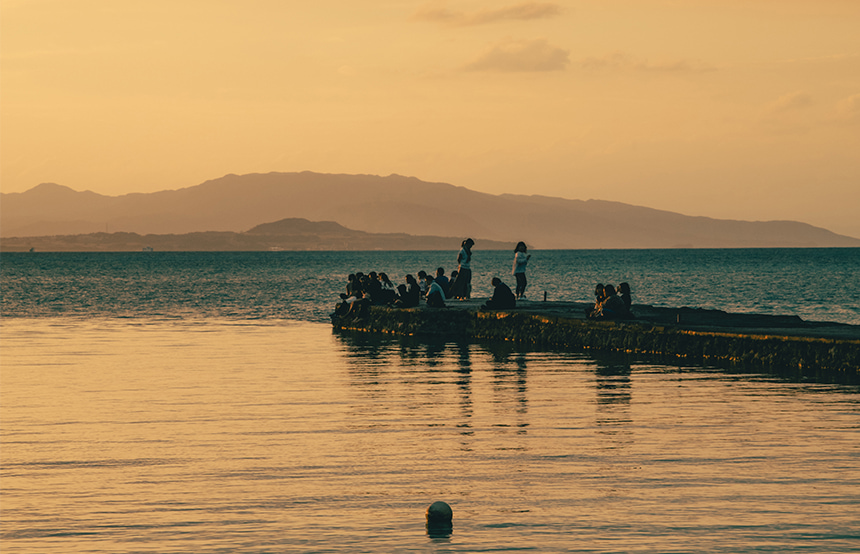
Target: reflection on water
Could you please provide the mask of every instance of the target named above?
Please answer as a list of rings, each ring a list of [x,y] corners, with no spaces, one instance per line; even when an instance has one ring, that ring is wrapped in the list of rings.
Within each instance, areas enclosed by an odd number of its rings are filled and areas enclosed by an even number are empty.
[[[855,513],[860,509],[860,397],[856,388],[785,383],[759,378],[671,368],[620,355],[539,352],[506,344],[479,344],[331,334],[330,326],[293,322],[61,320],[42,319],[2,321],[2,532],[3,552],[245,552],[576,551],[658,552],[697,551],[856,551],[860,529]],[[425,508],[438,499],[454,508],[454,533],[439,537],[425,529]]]
[[[631,366],[626,354],[606,353],[595,355],[596,420],[598,432],[605,440],[604,448],[622,448],[632,443],[633,439],[631,411],[630,407],[632,396]]]

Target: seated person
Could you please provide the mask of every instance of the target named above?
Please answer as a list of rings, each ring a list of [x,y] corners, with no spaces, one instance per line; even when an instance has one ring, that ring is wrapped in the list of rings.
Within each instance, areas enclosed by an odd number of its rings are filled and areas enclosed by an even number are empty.
[[[617,295],[613,285],[605,285],[604,290],[605,298],[594,316],[595,319],[626,319],[631,317],[630,313],[622,299]]]
[[[418,307],[420,298],[420,290],[418,284],[415,279],[411,274],[407,274],[405,279],[407,284],[398,286],[398,296],[394,303],[394,307],[405,308]]]
[[[605,299],[605,295],[604,286],[602,283],[598,283],[595,288],[595,303],[593,307],[585,310],[586,316],[590,318],[596,317],[599,312],[601,304]]]
[[[420,291],[420,296],[422,299],[426,296],[428,284],[427,279],[428,276],[426,272],[421,270],[417,273],[418,277],[418,284]]]
[[[516,307],[516,298],[510,288],[497,277],[494,277],[491,282],[494,288],[493,296],[480,308],[484,310],[489,310],[510,309]]]
[[[346,293],[340,293],[340,297],[343,301],[350,296],[354,296],[354,288],[355,274],[350,273],[347,278]]]
[[[396,297],[396,288],[392,282],[391,282],[386,273],[380,272],[378,275],[378,279],[380,283],[380,289],[381,303],[386,305],[393,303]]]
[[[628,312],[631,312],[632,300],[630,285],[626,282],[622,282],[619,286],[620,297],[624,303],[626,307]]]
[[[383,297],[383,292],[382,285],[375,272],[371,271],[368,275],[366,280],[363,284],[363,288],[366,297],[369,295],[370,300],[373,305],[386,304]]]
[[[445,296],[447,297],[449,286],[449,279],[444,274],[444,269],[440,266],[436,271],[436,275],[434,280],[439,284],[443,291]]]
[[[433,276],[427,276],[428,287],[426,297],[426,305],[432,307],[439,307],[443,308],[446,307],[444,300],[445,296],[444,290]]]
[[[446,289],[446,298],[451,298],[451,286],[457,278],[458,274],[458,270],[453,270],[449,279],[448,286]]]

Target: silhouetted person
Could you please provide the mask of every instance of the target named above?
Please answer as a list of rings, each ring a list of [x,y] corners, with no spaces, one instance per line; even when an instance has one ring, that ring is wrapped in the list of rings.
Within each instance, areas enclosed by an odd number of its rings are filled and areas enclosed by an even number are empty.
[[[446,295],[446,298],[452,298],[451,294],[453,287],[454,282],[455,282],[458,275],[458,271],[454,269],[451,273],[451,276],[449,280],[449,284]]]
[[[427,276],[428,287],[426,295],[426,306],[443,308],[446,307],[444,300],[445,296],[444,291],[432,276]]]
[[[364,284],[363,283],[364,296],[369,298],[372,303],[376,305],[380,304],[384,304],[382,285],[375,272],[371,271],[368,275]]]
[[[427,288],[428,284],[427,279],[428,276],[426,272],[421,270],[417,273],[418,279],[418,283],[420,291],[420,297],[423,298],[426,296]]]
[[[625,319],[630,317],[630,313],[624,302],[616,293],[615,288],[611,285],[605,285],[604,290],[604,299],[601,303],[598,311],[593,317],[597,319]]]
[[[410,273],[405,278],[406,284],[398,285],[398,296],[394,304],[396,307],[405,308],[415,307],[419,305],[420,297],[420,290],[418,284],[415,279]]]
[[[393,303],[396,297],[396,288],[385,272],[379,272],[378,277],[381,288],[382,304],[389,304]]]
[[[623,282],[619,284],[619,289],[620,297],[624,303],[628,311],[632,314],[631,308],[632,304],[632,299],[630,286],[627,282]]]
[[[492,310],[511,309],[516,307],[516,299],[514,294],[508,286],[497,277],[494,277],[491,282],[494,288],[493,295],[480,309]]]
[[[445,297],[448,297],[448,292],[450,283],[448,278],[444,274],[444,268],[440,267],[436,269],[436,274],[434,279],[437,284],[441,287],[444,293]]]
[[[531,255],[527,254],[527,247],[525,243],[521,241],[516,246],[514,251],[515,253],[513,268],[512,272],[516,279],[516,290],[515,295],[517,299],[522,299],[527,285],[526,272],[526,266]]]
[[[467,238],[462,242],[460,251],[457,258],[458,264],[458,273],[456,279],[451,283],[450,297],[457,299],[464,300],[470,298],[471,286],[471,276],[472,274],[470,265],[472,256],[471,249],[475,242],[471,238]]]
[[[605,291],[603,283],[597,283],[594,290],[595,298],[595,303],[593,307],[585,310],[586,316],[590,318],[596,317],[600,310],[601,305],[605,298]]]

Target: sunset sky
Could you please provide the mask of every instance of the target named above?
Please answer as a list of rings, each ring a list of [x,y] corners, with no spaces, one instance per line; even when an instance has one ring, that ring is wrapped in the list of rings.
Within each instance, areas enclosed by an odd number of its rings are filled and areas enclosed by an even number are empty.
[[[402,174],[491,193],[516,193],[613,200],[696,215],[749,220],[794,219],[860,238],[860,0],[447,0],[0,0],[0,144],[2,192],[21,192],[46,181],[111,195],[182,188],[231,173],[309,170],[328,173]]]

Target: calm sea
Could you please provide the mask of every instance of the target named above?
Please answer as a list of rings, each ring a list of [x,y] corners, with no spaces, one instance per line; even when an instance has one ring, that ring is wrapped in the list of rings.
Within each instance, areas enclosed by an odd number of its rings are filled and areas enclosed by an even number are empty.
[[[350,271],[385,271],[399,282],[405,273],[453,266],[453,252],[245,253],[153,253],[113,254],[1,254],[2,320],[0,367],[0,551],[62,553],[75,552],[855,552],[860,551],[860,392],[857,387],[784,382],[764,376],[727,374],[712,368],[660,365],[642,357],[575,352],[541,352],[511,345],[332,334],[327,316]],[[631,282],[635,303],[791,315],[813,320],[860,324],[860,248],[764,250],[535,251],[529,267],[529,299],[589,301],[594,283]],[[474,296],[488,295],[491,276],[509,277],[512,253],[475,251]],[[454,508],[453,533],[431,537],[424,527],[424,509],[438,499]]]

